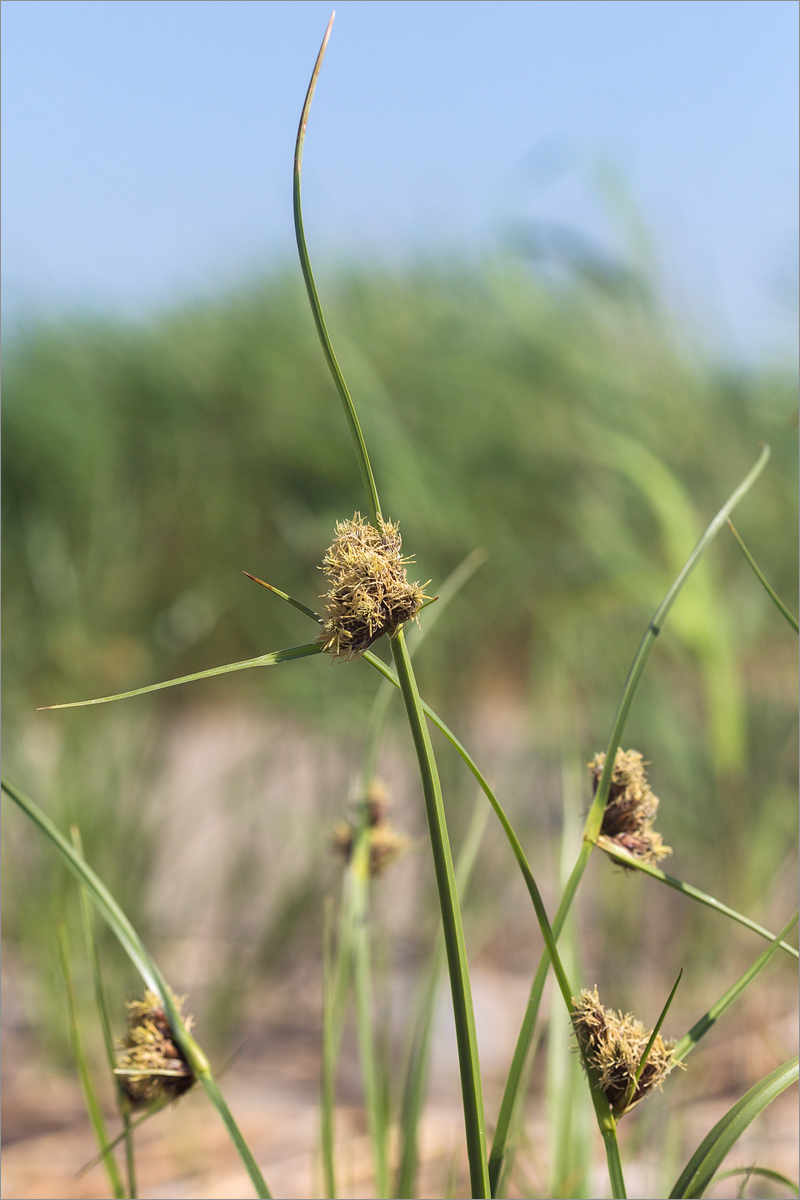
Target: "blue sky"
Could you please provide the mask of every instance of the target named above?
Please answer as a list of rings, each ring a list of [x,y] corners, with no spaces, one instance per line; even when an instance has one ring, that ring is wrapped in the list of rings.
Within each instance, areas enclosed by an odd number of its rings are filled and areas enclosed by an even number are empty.
[[[503,243],[509,229],[555,221],[613,253],[631,237],[630,207],[649,230],[667,292],[685,321],[725,352],[751,357],[790,352],[796,342],[798,209],[798,5],[792,0],[471,0],[341,0],[305,147],[304,198],[308,240],[317,261],[479,253]],[[83,310],[140,316],[194,294],[209,294],[280,262],[292,261],[291,159],[300,105],[331,6],[324,0],[3,0],[3,300],[7,328],[33,314]]]

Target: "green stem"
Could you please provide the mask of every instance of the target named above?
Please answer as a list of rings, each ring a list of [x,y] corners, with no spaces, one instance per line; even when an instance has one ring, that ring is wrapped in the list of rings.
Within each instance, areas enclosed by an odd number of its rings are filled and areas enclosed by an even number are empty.
[[[608,1128],[604,1128],[602,1132],[606,1154],[610,1181],[614,1200],[625,1200],[627,1194],[623,1175],[615,1124]]]
[[[60,922],[58,928],[58,949],[67,997],[71,1038],[79,1075],[88,1113],[98,1145],[102,1149],[108,1145],[109,1140],[102,1111],[98,1099],[80,1031],[71,970],[68,938],[65,924]],[[110,1188],[116,1200],[122,1200],[126,1193],[114,1154],[109,1152],[102,1161],[107,1174]]]
[[[486,1152],[485,1124],[476,1035],[466,952],[452,858],[438,773],[426,723],[402,628],[391,643],[398,678],[417,754],[428,820],[450,977],[458,1049],[472,1196],[486,1198],[490,1196]]]
[[[367,1118],[375,1165],[375,1183],[378,1200],[382,1200],[389,1195],[389,1183],[384,1106],[378,1087],[372,1023],[373,1010],[369,920],[369,868],[370,850],[366,824],[362,815],[360,826],[355,833],[351,863],[348,871],[349,901],[351,916],[354,990],[356,1014],[356,1022]]]
[[[131,1130],[131,1106],[119,1077],[114,1074],[117,1061],[110,1019],[103,984],[101,967],[94,930],[93,914],[86,888],[82,886],[80,890],[81,908],[85,939],[91,966],[96,1006],[100,1020],[108,1068],[113,1082],[118,1109],[122,1120],[125,1143],[125,1155],[128,1184],[127,1193],[131,1200],[136,1200],[137,1189],[134,1148]],[[83,858],[83,847],[79,828],[75,824],[71,828],[72,842],[78,854]]]
[[[138,1195],[135,1153],[130,1113],[125,1112],[122,1117],[123,1123],[123,1133],[125,1148],[125,1157],[129,1188],[129,1195],[132,1200],[137,1200]]]
[[[415,1196],[418,1161],[418,1132],[427,1083],[437,995],[446,963],[444,942],[441,927],[437,933],[420,996],[409,1049],[399,1121],[401,1144],[394,1194],[399,1197]],[[471,822],[460,851],[456,865],[456,880],[459,893],[463,898],[469,883],[488,817],[488,811],[478,798]]]
[[[335,1171],[335,1079],[342,1031],[344,998],[350,961],[350,949],[344,938],[340,938],[334,965],[333,946],[333,903],[327,903],[325,913],[323,951],[323,1041],[322,1064],[321,1128],[322,1156],[326,1193],[330,1200],[334,1200],[337,1194]]]

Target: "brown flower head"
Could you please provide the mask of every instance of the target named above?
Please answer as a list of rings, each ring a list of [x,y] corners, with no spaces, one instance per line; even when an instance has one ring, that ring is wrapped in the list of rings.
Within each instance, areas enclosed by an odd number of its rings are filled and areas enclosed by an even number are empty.
[[[654,1086],[660,1089],[664,1079],[674,1067],[684,1067],[674,1056],[675,1041],[664,1041],[659,1033],[656,1037],[631,1100],[625,1102],[652,1033],[629,1013],[625,1015],[602,1006],[596,988],[590,992],[584,989],[576,1001],[573,997],[572,1019],[574,1028],[583,1048],[588,1064],[597,1074],[599,1084],[616,1116],[620,1116],[634,1108]]]
[[[364,801],[364,833],[369,847],[369,874],[374,877],[379,876],[407,850],[412,840],[394,828],[388,818],[388,790],[380,781],[372,781]],[[333,830],[331,840],[333,850],[346,861],[350,860],[359,825],[357,821],[344,820],[337,823]]]
[[[147,1105],[160,1098],[176,1100],[192,1087],[195,1079],[174,1036],[160,998],[147,989],[143,999],[128,1002],[128,1033],[121,1042],[124,1052],[120,1057],[117,1072],[129,1101],[135,1106]],[[187,1029],[192,1025],[192,1017],[183,1019]],[[173,997],[179,1010],[184,1001]]]
[[[324,650],[335,658],[350,659],[357,657],[385,633],[391,636],[407,621],[416,617],[425,599],[424,585],[408,582],[405,567],[412,559],[401,555],[401,539],[398,526],[379,517],[377,530],[357,512],[353,519],[336,523],[334,540],[325,555],[322,566],[330,585],[325,597],[327,615],[319,638]]]
[[[648,784],[641,753],[634,750],[623,751],[620,747],[616,753],[610,788],[600,833],[641,860],[655,865],[662,858],[672,853],[671,848],[663,844],[661,836],[652,829],[659,802]],[[587,765],[592,773],[595,793],[601,776],[606,755],[602,751]]]

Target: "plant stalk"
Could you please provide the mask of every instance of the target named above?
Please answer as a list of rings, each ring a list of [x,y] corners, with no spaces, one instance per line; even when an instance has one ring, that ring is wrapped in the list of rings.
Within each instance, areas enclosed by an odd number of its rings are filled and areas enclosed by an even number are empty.
[[[454,870],[438,773],[416,682],[401,628],[391,642],[393,656],[419,763],[431,841],[451,986],[458,1050],[472,1196],[486,1198],[490,1196],[486,1148],[485,1122],[477,1043],[466,952]]]

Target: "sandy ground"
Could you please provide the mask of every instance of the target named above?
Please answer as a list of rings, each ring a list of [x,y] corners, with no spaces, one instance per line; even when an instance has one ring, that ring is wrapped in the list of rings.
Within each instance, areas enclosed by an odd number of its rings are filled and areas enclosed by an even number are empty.
[[[318,1147],[318,1039],[313,1030],[300,1034],[295,1023],[264,1030],[246,1047],[222,1080],[224,1092],[277,1200],[321,1196]],[[77,1173],[97,1152],[75,1077],[43,1070],[32,1062],[21,1039],[8,1036],[4,1056],[2,1196],[10,1200],[45,1198],[91,1200],[109,1195],[105,1172],[97,1166],[80,1178]],[[136,1136],[140,1196],[145,1200],[206,1200],[249,1197],[253,1190],[217,1115],[199,1090],[145,1124]],[[782,1021],[772,1024],[772,1054],[759,1033],[735,1034],[704,1059],[699,1050],[687,1075],[667,1084],[667,1093],[648,1100],[656,1127],[670,1114],[680,1143],[674,1154],[678,1170],[694,1147],[745,1088],[739,1079],[759,1062],[766,1071],[777,1062],[785,1040],[792,1038],[795,1021],[790,1004]],[[433,1063],[431,1093],[422,1128],[420,1197],[468,1196],[459,1097],[452,1067],[450,1036],[444,1003]],[[493,1026],[503,1034],[482,1039],[488,1114],[496,1113],[500,1082],[525,989],[521,978],[478,970],[474,982],[480,1034]],[[358,1103],[356,1058],[344,1044],[337,1128],[340,1197],[373,1197],[370,1144]],[[786,1093],[745,1133],[728,1165],[760,1164],[797,1178],[797,1096],[795,1090]],[[548,1195],[546,1130],[541,1105],[534,1097],[512,1196]],[[626,1158],[629,1195],[658,1196],[660,1166],[645,1138]],[[608,1195],[602,1151],[598,1149],[592,1196]],[[729,1180],[707,1194],[719,1198],[736,1197],[738,1185]],[[623,1132],[635,1141],[642,1107]],[[752,1183],[748,1196],[781,1195]]]

